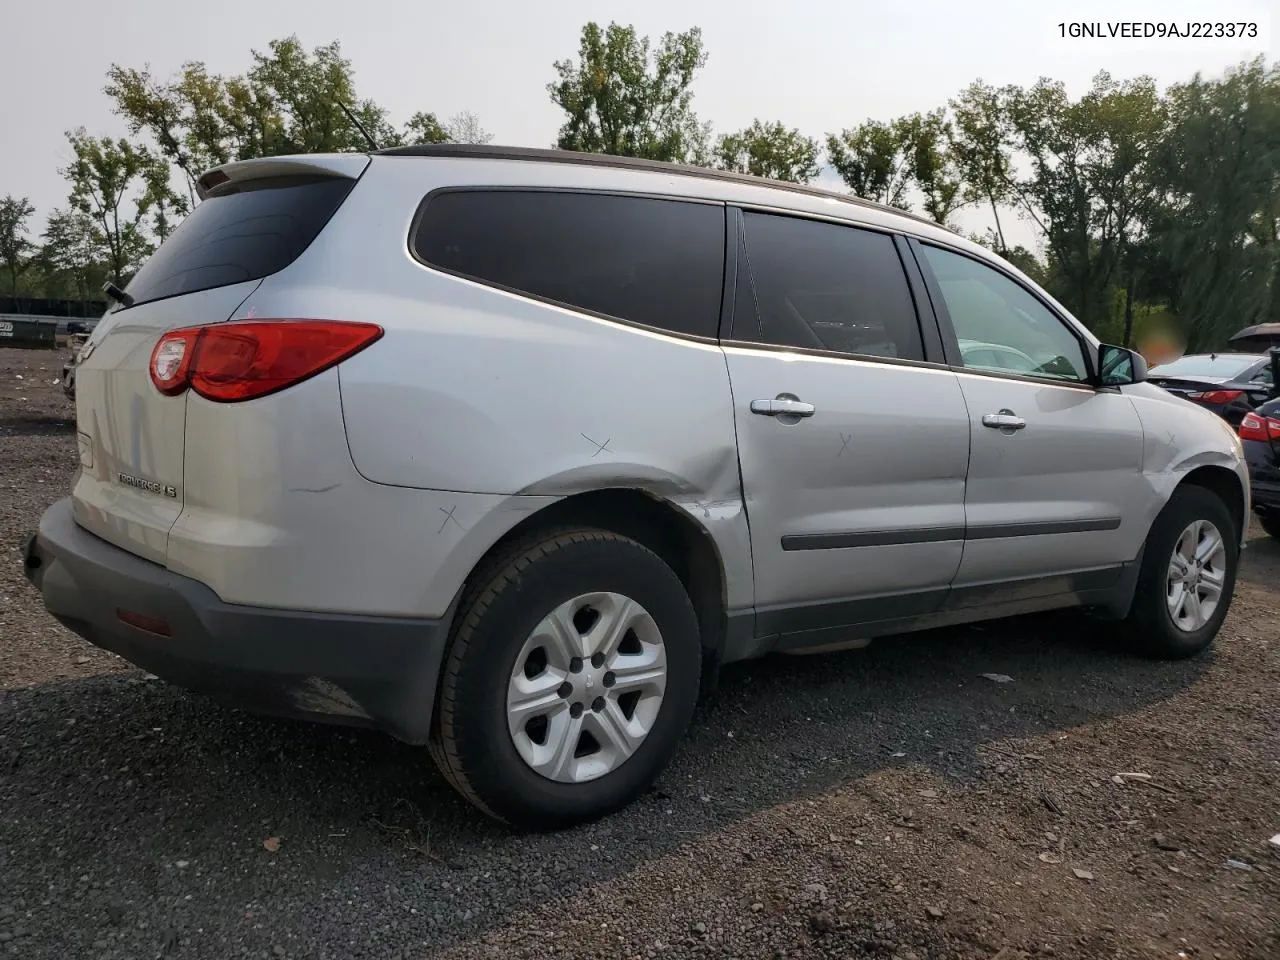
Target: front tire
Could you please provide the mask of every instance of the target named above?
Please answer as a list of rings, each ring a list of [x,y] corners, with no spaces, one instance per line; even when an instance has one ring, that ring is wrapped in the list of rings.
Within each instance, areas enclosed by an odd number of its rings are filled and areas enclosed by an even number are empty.
[[[1200,653],[1212,644],[1227,614],[1234,590],[1240,541],[1237,526],[1223,501],[1211,491],[1193,485],[1178,488],[1155,520],[1145,546],[1135,595],[1125,626],[1132,645],[1139,653],[1159,659],[1183,659]]]
[[[627,805],[648,787],[673,756],[696,707],[701,659],[698,623],[691,601],[678,577],[657,555],[635,541],[606,531],[581,529],[551,532],[520,543],[482,569],[462,603],[445,660],[430,751],[444,775],[470,802],[494,818],[524,829],[557,829],[595,819]]]

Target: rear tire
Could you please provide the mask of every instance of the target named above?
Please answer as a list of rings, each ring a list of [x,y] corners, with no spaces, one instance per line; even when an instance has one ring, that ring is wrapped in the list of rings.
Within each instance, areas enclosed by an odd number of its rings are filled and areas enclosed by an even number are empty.
[[[1223,501],[1211,491],[1195,486],[1178,487],[1155,521],[1146,541],[1134,600],[1122,628],[1135,651],[1157,659],[1181,659],[1197,655],[1212,644],[1229,609],[1236,579],[1240,537],[1237,526]]]
[[[1263,516],[1259,515],[1258,520],[1261,527],[1271,538],[1280,539],[1280,516]]]
[[[633,540],[602,530],[580,529],[549,532],[516,544],[481,570],[462,602],[445,659],[430,750],[443,775],[474,805],[496,819],[526,829],[559,829],[598,818],[629,804],[650,785],[674,754],[692,716],[698,695],[701,655],[698,621],[682,582],[657,555]],[[585,656],[570,656],[580,643]]]

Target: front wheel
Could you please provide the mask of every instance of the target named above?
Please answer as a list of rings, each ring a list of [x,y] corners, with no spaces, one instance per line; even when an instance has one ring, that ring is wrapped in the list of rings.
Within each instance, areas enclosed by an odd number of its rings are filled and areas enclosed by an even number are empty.
[[[1146,544],[1133,603],[1125,625],[1132,643],[1141,653],[1161,659],[1179,659],[1197,655],[1211,644],[1225,619],[1233,594],[1238,562],[1239,538],[1235,523],[1223,501],[1211,491],[1193,485],[1177,489],[1154,523]]]
[[[648,786],[672,757],[696,706],[701,660],[699,630],[694,609],[680,579],[656,554],[634,541],[603,530],[558,531],[520,544],[481,573],[463,604],[446,657],[431,751],[444,776],[473,804],[497,819],[526,829],[560,828],[597,818],[628,804]]]

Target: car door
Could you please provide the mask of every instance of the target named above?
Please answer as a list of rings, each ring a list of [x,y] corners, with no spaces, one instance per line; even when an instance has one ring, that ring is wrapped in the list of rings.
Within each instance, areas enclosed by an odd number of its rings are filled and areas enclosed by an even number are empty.
[[[805,631],[933,611],[940,605],[961,561],[969,426],[957,376],[942,364],[926,362],[925,343],[941,351],[935,326],[932,341],[923,340],[909,276],[892,235],[848,225],[747,210],[734,219],[740,251],[731,309],[733,330],[722,340],[732,387],[740,463],[752,543],[758,634],[801,635]],[[915,297],[925,297],[917,272]]]
[[[970,456],[965,499],[966,537],[952,602],[964,602],[965,589],[1069,574],[1081,576],[1078,587],[1106,582],[1106,573],[1135,558],[1147,531],[1138,527],[1151,493],[1142,473],[1143,435],[1141,422],[1131,401],[1116,389],[1093,386],[1091,347],[1049,304],[1011,274],[956,250],[913,240],[939,318],[945,346],[972,340],[1007,348],[1030,358],[1036,367],[1023,373],[998,364],[983,366],[981,355],[952,353],[970,418]],[[1046,585],[1049,590],[1073,589],[1059,582]]]

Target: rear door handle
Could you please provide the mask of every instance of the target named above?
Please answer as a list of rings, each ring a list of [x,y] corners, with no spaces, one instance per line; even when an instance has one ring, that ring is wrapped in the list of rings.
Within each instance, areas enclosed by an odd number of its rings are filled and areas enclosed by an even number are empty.
[[[1020,430],[1026,427],[1026,421],[1016,415],[1011,411],[1006,409],[994,414],[983,414],[982,423],[985,427],[1007,431]]]
[[[793,397],[784,395],[774,399],[764,400],[753,400],[750,405],[751,413],[761,415],[779,417],[797,417],[806,418],[814,415],[816,408],[813,404],[801,401]]]

